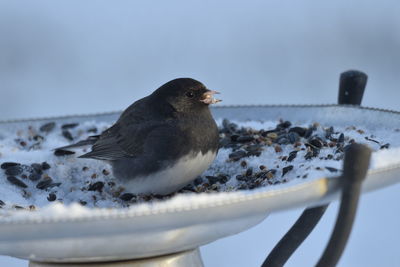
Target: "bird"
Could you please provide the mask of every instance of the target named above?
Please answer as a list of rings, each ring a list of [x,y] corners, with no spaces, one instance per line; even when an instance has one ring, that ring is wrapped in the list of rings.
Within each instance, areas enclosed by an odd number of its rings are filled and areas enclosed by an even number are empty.
[[[127,192],[135,194],[153,194],[166,195],[175,192],[190,183],[205,171],[215,159],[219,149],[219,134],[217,125],[208,106],[222,101],[213,97],[220,92],[209,89],[199,81],[191,78],[179,78],[170,81],[161,86],[149,95],[136,101],[123,111],[119,118],[114,124],[99,135],[90,137],[75,144],[58,148],[59,150],[91,145],[91,151],[78,157],[107,161],[111,166],[114,177],[121,182]]]

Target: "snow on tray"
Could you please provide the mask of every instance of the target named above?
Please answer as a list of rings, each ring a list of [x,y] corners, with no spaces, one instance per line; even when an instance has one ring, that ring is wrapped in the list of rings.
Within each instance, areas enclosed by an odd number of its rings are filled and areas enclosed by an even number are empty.
[[[399,162],[400,146],[399,129],[369,129],[363,125],[342,127],[331,125],[320,125],[316,122],[293,126],[289,121],[260,121],[232,122],[225,120],[218,120],[221,147],[215,161],[203,175],[177,193],[167,196],[143,195],[135,195],[125,192],[123,185],[113,178],[112,171],[107,163],[101,161],[86,159],[78,159],[77,155],[84,153],[86,149],[76,151],[76,155],[56,156],[54,148],[66,145],[99,133],[108,128],[110,124],[87,121],[83,123],[62,125],[51,123],[43,125],[27,125],[23,128],[0,130],[0,162],[3,168],[0,172],[0,216],[14,210],[39,210],[54,215],[68,213],[72,216],[79,216],[88,211],[100,210],[92,208],[115,208],[127,208],[147,211],[156,205],[175,205],[192,202],[195,198],[198,203],[227,196],[221,192],[236,192],[236,194],[250,194],[255,191],[275,189],[308,180],[339,175],[346,146],[353,142],[368,144],[374,151],[370,168],[382,168]],[[20,164],[10,168],[8,162]]]

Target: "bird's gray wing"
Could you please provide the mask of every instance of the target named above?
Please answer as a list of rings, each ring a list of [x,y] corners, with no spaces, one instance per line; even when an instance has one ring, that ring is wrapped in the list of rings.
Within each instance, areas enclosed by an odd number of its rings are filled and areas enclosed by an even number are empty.
[[[163,127],[163,124],[155,121],[141,121],[143,122],[132,124],[127,124],[117,123],[101,134],[100,139],[92,146],[92,151],[79,157],[82,158],[90,158],[102,160],[109,160],[111,161],[120,159],[137,157],[143,153],[146,138],[157,128]]]

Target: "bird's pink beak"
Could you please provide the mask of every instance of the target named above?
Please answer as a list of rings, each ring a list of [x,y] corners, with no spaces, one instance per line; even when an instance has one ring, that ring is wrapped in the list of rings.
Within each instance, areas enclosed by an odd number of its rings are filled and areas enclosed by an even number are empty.
[[[219,92],[211,90],[207,90],[203,95],[201,100],[200,101],[206,104],[213,104],[223,101],[221,100],[213,98],[214,94],[220,94]]]

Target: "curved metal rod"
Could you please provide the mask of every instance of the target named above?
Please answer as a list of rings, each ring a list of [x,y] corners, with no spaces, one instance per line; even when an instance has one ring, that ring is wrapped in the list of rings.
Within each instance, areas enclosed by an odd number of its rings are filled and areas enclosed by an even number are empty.
[[[313,230],[323,216],[329,205],[329,204],[305,209],[299,218],[291,228],[278,243],[270,253],[262,265],[264,267],[270,266],[275,267],[283,266],[295,251]],[[348,104],[360,106],[367,81],[367,75],[362,72],[354,70],[348,70],[350,71],[343,72],[340,77],[338,103],[341,105],[346,105]],[[355,210],[354,209],[353,215],[354,217]],[[358,197],[360,193],[358,190]]]
[[[362,183],[366,176],[371,155],[371,150],[367,146],[360,144],[352,144],[349,148],[345,155],[343,175],[341,179],[343,184],[343,188],[340,207],[335,227],[327,246],[316,267],[325,267],[336,266],[343,252],[349,238],[355,217],[356,212],[360,195],[361,187]]]
[[[316,226],[327,209],[328,205],[324,205],[313,208],[306,208],[301,215],[295,223],[291,228],[278,243],[273,249],[268,256],[262,265],[262,267],[278,267],[283,266],[290,257],[294,252],[308,236]]]

